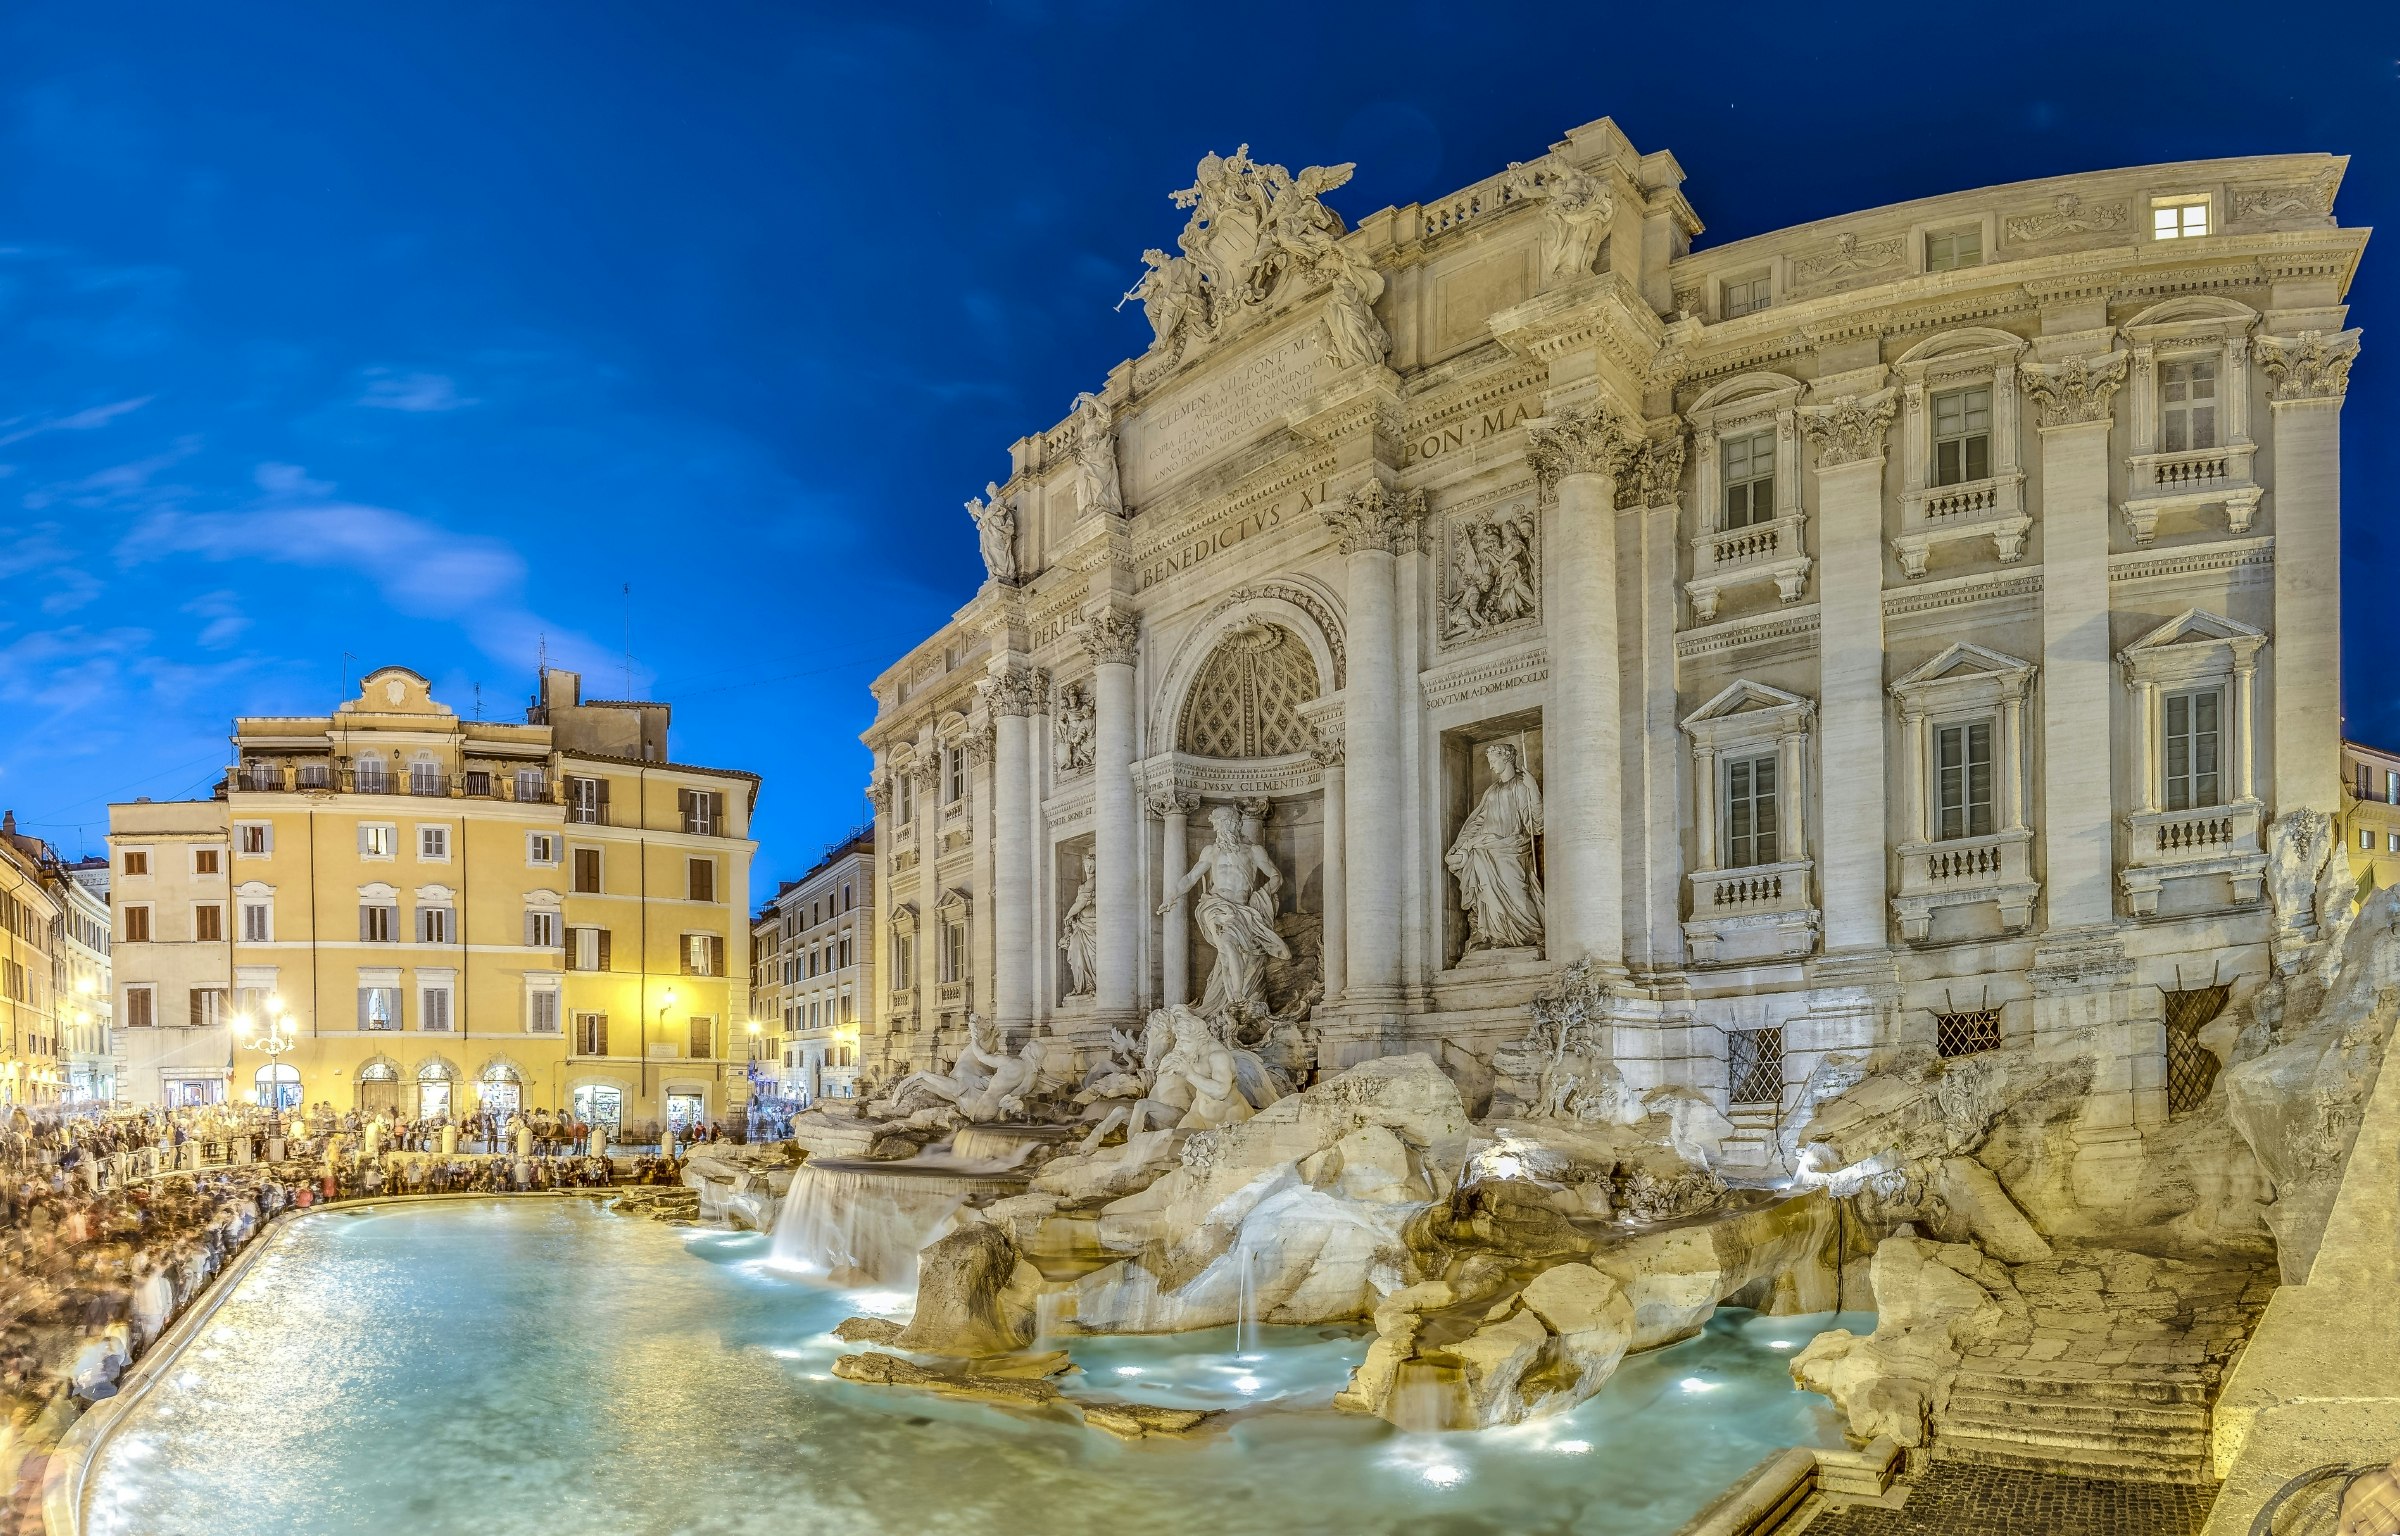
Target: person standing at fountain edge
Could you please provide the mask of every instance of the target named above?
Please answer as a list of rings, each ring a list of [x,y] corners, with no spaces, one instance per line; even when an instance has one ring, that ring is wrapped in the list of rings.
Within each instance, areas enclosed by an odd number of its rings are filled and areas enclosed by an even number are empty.
[[[1196,886],[1207,880],[1195,914],[1199,927],[1215,951],[1215,961],[1207,981],[1200,1007],[1204,1014],[1219,1015],[1238,1010],[1266,1013],[1265,974],[1270,959],[1289,959],[1290,951],[1275,929],[1276,895],[1283,881],[1264,848],[1242,836],[1240,812],[1222,804],[1209,812],[1215,838],[1157,910],[1164,917]]]
[[[1443,860],[1458,882],[1460,903],[1468,922],[1467,950],[1536,946],[1543,938],[1542,891],[1534,867],[1534,840],[1543,830],[1541,796],[1511,743],[1493,742],[1485,750],[1494,780],[1465,821]]]

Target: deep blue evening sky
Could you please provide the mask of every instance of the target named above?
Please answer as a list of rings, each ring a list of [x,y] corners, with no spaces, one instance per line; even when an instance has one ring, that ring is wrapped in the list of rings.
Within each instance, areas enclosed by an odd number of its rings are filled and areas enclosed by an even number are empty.
[[[321,712],[361,665],[410,664],[461,710],[521,711],[542,642],[603,696],[626,692],[624,584],[631,583],[631,691],[673,701],[676,757],[763,773],[761,882],[792,875],[863,812],[868,679],[967,598],[981,574],[961,500],[1007,469],[1006,451],[1147,338],[1136,307],[1109,307],[1181,220],[1166,200],[1202,152],[1248,141],[1262,160],[1360,163],[1334,203],[1351,216],[1456,190],[1601,115],[1681,160],[1711,243],[1900,199],[2103,166],[2280,150],[2352,153],[2341,220],[2400,227],[2400,5],[2293,7],[2306,43],[2259,43],[2286,13],[2256,6],[2071,7],[2040,37],[2006,31],[2030,8],[1435,4],[1260,8],[1020,1],[989,5],[505,4],[81,4],[0,10],[0,763],[0,802],[70,853],[99,846],[108,799],[199,793],[223,764],[235,712]],[[2351,731],[2400,745],[2400,690],[2380,659],[2400,562],[2390,509],[2400,454],[2380,425],[2400,402],[2400,251],[2384,236],[2350,297],[2367,341],[2345,414]]]

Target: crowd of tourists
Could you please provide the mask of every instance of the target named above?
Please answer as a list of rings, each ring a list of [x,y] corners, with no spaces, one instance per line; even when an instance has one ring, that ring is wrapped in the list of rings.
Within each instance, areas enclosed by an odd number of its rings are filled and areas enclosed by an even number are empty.
[[[116,1392],[120,1376],[270,1219],[284,1210],[349,1199],[421,1194],[597,1188],[619,1183],[679,1184],[682,1164],[671,1151],[612,1161],[606,1135],[565,1115],[476,1116],[464,1122],[404,1121],[391,1117],[212,1106],[171,1110],[17,1108],[0,1113],[0,1501],[0,1529],[34,1497],[42,1458],[85,1407]]]

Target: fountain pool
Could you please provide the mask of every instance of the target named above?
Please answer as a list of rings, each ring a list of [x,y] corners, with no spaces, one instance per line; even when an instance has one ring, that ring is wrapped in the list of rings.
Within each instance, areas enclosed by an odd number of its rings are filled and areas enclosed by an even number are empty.
[[[1772,1319],[1723,1310],[1704,1336],[1631,1360],[1595,1399],[1561,1418],[1477,1435],[1411,1435],[1325,1406],[1366,1344],[1354,1330],[1267,1327],[1238,1354],[1232,1332],[1074,1339],[1069,1392],[1248,1411],[1225,1433],[1191,1442],[1123,1444],[1076,1424],[831,1378],[841,1317],[909,1306],[905,1293],[841,1290],[796,1279],[770,1262],[765,1236],[663,1227],[580,1199],[434,1202],[333,1210],[290,1222],[97,1452],[83,1528],[95,1536],[315,1536],[399,1530],[533,1536],[580,1530],[836,1536],[852,1533],[1095,1533],[1191,1526],[1226,1533],[1566,1532],[1663,1536],[1772,1448],[1840,1442],[1832,1405],[1791,1387],[1783,1361],[1822,1327],[1871,1325],[1864,1317]]]

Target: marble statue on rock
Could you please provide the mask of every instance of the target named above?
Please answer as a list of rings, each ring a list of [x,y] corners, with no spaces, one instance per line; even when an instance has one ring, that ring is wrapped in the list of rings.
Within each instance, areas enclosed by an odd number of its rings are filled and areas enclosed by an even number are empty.
[[[1117,456],[1113,411],[1096,395],[1088,391],[1078,394],[1073,413],[1073,452],[1079,508],[1086,513],[1095,511],[1114,516],[1125,514]]]
[[[1069,999],[1086,998],[1093,994],[1097,952],[1098,918],[1095,902],[1096,856],[1088,851],[1082,857],[1081,881],[1062,923],[1062,932],[1057,945],[1065,953],[1070,973]]]
[[[1012,505],[1005,499],[996,483],[987,483],[985,498],[969,498],[965,506],[976,527],[980,551],[989,579],[1001,585],[1014,585],[1020,578],[1016,549],[1016,514]]]
[[[1002,1049],[997,1027],[980,1013],[969,1013],[969,1039],[947,1072],[918,1071],[906,1075],[870,1107],[885,1117],[899,1117],[930,1106],[933,1100],[958,1106],[980,1095],[996,1074],[1013,1061]]]
[[[1284,880],[1264,848],[1245,832],[1240,811],[1220,804],[1209,812],[1215,837],[1157,911],[1167,917],[1188,893],[1205,883],[1194,916],[1216,955],[1199,1007],[1207,1014],[1264,1013],[1268,1008],[1265,984],[1269,962],[1290,958],[1289,948],[1276,930],[1276,896]]]
[[[1083,771],[1092,768],[1095,739],[1095,709],[1090,690],[1081,684],[1066,684],[1059,689],[1054,727],[1055,763],[1061,772]]]
[[[1613,195],[1604,181],[1571,166],[1550,178],[1541,253],[1545,274],[1553,281],[1571,281],[1590,274],[1613,209]]]
[[[1163,1031],[1169,1044],[1158,1058],[1146,1095],[1132,1104],[1111,1110],[1086,1138],[1081,1150],[1095,1151],[1111,1132],[1122,1126],[1130,1139],[1157,1125],[1178,1129],[1216,1129],[1248,1120],[1254,1112],[1252,1102],[1242,1089],[1236,1054],[1204,1016],[1181,1004],[1152,1013],[1150,1030],[1154,1039]]]
[[[1543,897],[1534,861],[1535,840],[1543,831],[1541,796],[1512,743],[1492,742],[1485,749],[1494,780],[1460,828],[1443,861],[1458,883],[1459,900],[1468,922],[1467,950],[1538,947],[1543,937]]]

